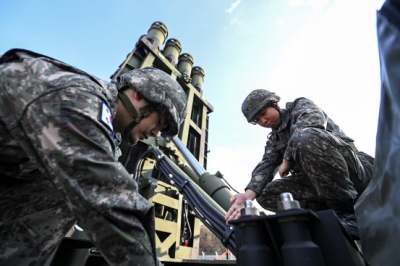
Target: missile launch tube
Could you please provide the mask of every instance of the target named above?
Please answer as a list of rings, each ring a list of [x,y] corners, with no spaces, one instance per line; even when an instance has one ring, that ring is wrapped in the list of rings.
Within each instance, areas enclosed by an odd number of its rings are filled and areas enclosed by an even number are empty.
[[[198,176],[200,176],[204,174],[206,172],[202,165],[200,164],[192,154],[181,141],[177,136],[176,136],[172,139],[174,143],[180,151],[183,156],[188,163]]]
[[[175,144],[178,148],[184,157],[195,173],[199,175],[198,184],[206,193],[226,211],[228,211],[231,206],[230,199],[233,195],[233,193],[230,189],[226,182],[223,182],[221,176],[213,175],[207,172],[194,157],[190,151],[186,148],[178,137],[174,137],[173,140]]]

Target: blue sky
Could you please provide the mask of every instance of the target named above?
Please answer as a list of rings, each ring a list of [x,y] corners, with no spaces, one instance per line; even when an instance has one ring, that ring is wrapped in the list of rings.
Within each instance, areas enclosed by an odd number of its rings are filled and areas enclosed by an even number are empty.
[[[261,157],[269,130],[247,124],[240,110],[241,103],[248,93],[261,87],[275,92],[282,97],[280,105],[302,96],[312,99],[351,137],[355,139],[359,149],[374,155],[380,93],[379,61],[376,37],[376,10],[380,8],[383,0],[259,0],[208,1],[180,0],[112,1],[96,0],[47,1],[41,0],[31,1],[13,0],[0,3],[0,23],[2,27],[0,41],[0,55],[12,48],[24,48],[59,59],[107,81],[132,49],[141,35],[146,33],[154,21],[162,21],[169,29],[169,38],[177,38],[182,44],[182,53],[190,53],[194,58],[194,65],[201,66],[205,71],[203,95],[214,107],[214,112],[210,114],[209,143],[210,152],[208,169],[212,174],[219,170],[237,190],[242,190],[249,180],[251,172]]]

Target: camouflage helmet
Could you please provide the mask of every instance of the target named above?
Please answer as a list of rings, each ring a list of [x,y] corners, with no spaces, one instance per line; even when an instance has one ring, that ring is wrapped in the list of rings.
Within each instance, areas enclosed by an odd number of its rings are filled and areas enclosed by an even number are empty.
[[[249,123],[254,123],[254,120],[257,114],[262,111],[266,107],[271,105],[276,102],[279,102],[280,98],[279,96],[272,92],[263,89],[259,89],[253,91],[247,96],[242,104],[242,111],[244,115]]]
[[[149,103],[151,107],[158,111],[165,116],[168,126],[167,128],[161,132],[164,137],[171,137],[177,135],[181,124],[185,120],[187,109],[187,95],[177,81],[163,71],[152,67],[146,67],[148,68],[136,69],[121,75],[117,84],[118,91],[121,91],[128,88],[132,88]]]

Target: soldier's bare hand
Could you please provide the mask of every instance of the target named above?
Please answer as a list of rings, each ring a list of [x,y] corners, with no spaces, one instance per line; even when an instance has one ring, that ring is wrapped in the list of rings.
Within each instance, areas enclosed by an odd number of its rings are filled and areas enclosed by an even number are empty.
[[[257,194],[253,191],[248,189],[245,193],[240,193],[235,195],[230,198],[230,202],[232,206],[228,211],[226,214],[225,219],[227,223],[229,220],[233,220],[238,219],[241,215],[240,211],[244,206],[244,202],[247,200],[253,200],[256,196]]]
[[[290,162],[289,162],[285,160],[284,159],[282,163],[279,167],[279,174],[281,178],[285,178],[289,173],[290,167]]]

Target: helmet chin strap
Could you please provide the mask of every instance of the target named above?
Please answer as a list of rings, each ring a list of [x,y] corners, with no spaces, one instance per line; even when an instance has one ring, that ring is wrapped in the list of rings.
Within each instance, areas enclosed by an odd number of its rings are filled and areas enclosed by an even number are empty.
[[[151,105],[147,105],[140,108],[139,109],[140,113],[137,112],[131,101],[127,95],[123,92],[119,91],[121,92],[118,92],[118,96],[130,115],[134,118],[133,122],[132,122],[127,126],[122,134],[121,134],[124,139],[131,145],[135,144],[135,142],[132,134],[132,130],[143,118],[148,116],[155,110]]]
[[[282,114],[280,108],[276,102],[273,106],[278,112],[279,114],[279,119],[273,128],[276,129],[274,128],[278,128],[281,122],[281,116]]]

